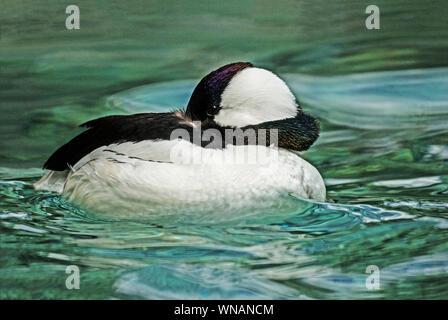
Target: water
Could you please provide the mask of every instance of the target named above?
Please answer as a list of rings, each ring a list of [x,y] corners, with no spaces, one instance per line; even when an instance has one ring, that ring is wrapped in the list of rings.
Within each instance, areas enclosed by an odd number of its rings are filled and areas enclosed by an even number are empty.
[[[376,1],[381,10],[381,30],[367,31],[364,27],[364,10],[369,3],[362,1],[275,1],[208,1],[183,4],[172,2],[77,1],[81,11],[81,30],[65,31],[65,3],[53,2],[1,0],[0,77],[0,298],[66,299],[153,298],[192,298],[359,299],[448,298],[448,57],[447,3],[442,1]],[[321,138],[304,156],[319,169],[326,181],[329,202],[316,204],[285,195],[262,209],[222,216],[219,212],[186,216],[111,220],[73,206],[54,194],[26,189],[26,184],[36,181],[42,174],[41,165],[56,148],[80,131],[77,124],[102,115],[164,110],[185,105],[197,78],[222,64],[246,59],[283,75],[307,111],[321,119]],[[66,290],[67,265],[78,265],[81,272],[81,290]],[[367,290],[365,284],[369,264],[380,268],[380,290]]]

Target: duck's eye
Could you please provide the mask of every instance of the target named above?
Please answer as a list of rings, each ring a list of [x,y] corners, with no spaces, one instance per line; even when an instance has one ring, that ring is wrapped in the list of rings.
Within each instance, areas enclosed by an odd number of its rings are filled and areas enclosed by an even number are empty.
[[[208,110],[207,115],[209,116],[213,116],[217,114],[221,108],[218,106],[214,105]]]

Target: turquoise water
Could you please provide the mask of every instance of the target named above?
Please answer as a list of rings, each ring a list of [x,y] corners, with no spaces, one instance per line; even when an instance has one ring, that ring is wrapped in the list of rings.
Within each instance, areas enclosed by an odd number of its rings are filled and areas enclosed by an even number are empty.
[[[287,299],[448,299],[448,78],[446,2],[376,1],[381,10],[381,30],[369,31],[364,28],[365,8],[370,3],[362,1],[277,1],[273,4],[267,1],[201,1],[189,4],[171,1],[76,1],[81,10],[81,30],[65,30],[65,2],[23,1],[1,0],[0,27],[0,298],[53,299],[165,298],[176,299],[264,298]],[[306,110],[321,119],[321,138],[303,157],[315,165],[326,180],[329,202],[313,203],[285,195],[267,206],[234,214],[214,212],[142,219],[112,220],[71,205],[55,194],[35,191],[24,187],[40,178],[42,164],[56,148],[81,131],[76,125],[102,115],[166,110],[184,105],[200,76],[225,63],[243,60],[272,70],[284,77]],[[67,290],[65,285],[67,265],[78,265],[81,277],[80,290]],[[368,290],[365,285],[368,265],[377,265],[380,271],[380,290]]]

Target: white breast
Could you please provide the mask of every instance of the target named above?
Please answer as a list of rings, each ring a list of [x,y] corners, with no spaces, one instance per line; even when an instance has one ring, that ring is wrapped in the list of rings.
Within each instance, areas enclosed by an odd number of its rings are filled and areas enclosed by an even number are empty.
[[[215,209],[223,206],[237,209],[245,206],[254,201],[263,201],[291,193],[301,198],[325,201],[325,186],[319,172],[310,164],[298,156],[286,150],[260,146],[227,146],[225,150],[201,148],[181,139],[174,141],[147,141],[136,143],[117,144],[99,148],[79,161],[67,175],[62,192],[64,197],[90,210],[114,215],[147,214],[175,209],[199,206],[203,209]]]

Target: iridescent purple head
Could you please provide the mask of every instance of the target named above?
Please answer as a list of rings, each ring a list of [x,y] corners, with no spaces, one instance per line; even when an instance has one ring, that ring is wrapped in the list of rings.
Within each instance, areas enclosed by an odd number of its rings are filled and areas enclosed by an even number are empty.
[[[223,66],[218,69],[213,71],[204,77],[195,88],[189,101],[187,108],[186,113],[192,120],[203,121],[216,115],[221,110],[221,96],[231,80],[237,73],[246,68],[254,66],[248,62],[238,62]]]

